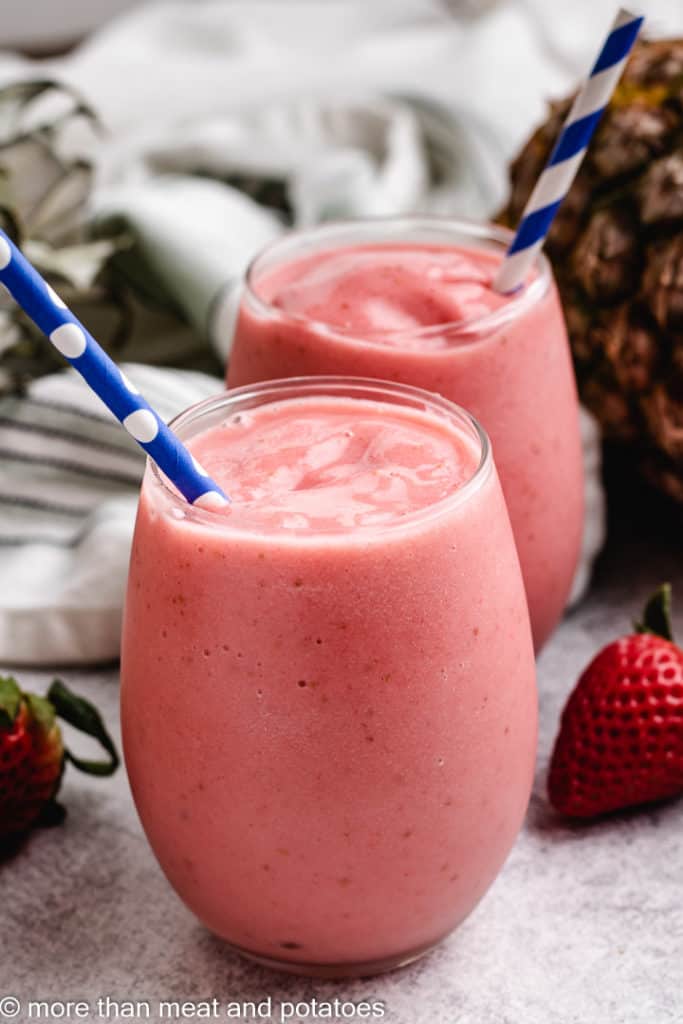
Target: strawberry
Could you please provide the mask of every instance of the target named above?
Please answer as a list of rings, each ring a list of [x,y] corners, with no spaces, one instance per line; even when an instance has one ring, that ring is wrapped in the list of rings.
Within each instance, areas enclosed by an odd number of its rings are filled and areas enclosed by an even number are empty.
[[[107,775],[114,772],[118,764],[118,755],[97,711],[90,703],[74,695],[58,680],[53,681],[46,698],[22,692],[15,679],[0,676],[0,840],[20,835],[40,821],[56,820],[59,816],[59,809],[55,802],[66,760],[89,774]],[[57,719],[58,715],[75,727],[98,739],[110,756],[106,762],[82,761],[65,748]]]
[[[668,584],[662,586],[647,604],[642,623],[635,626],[636,632],[621,638],[603,648],[585,670],[564,708],[550,766],[548,789],[550,801],[557,810],[569,816],[586,818],[675,796],[683,791],[683,651],[672,642],[670,619],[671,590]]]

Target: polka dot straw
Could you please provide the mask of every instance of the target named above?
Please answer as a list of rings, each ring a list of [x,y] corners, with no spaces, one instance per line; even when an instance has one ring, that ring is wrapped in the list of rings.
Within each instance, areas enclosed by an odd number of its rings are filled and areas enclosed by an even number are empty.
[[[42,278],[5,233],[0,229],[0,279],[17,303],[81,375],[92,389],[189,502],[205,508],[214,508],[226,505],[228,498],[202,467],[72,313],[58,295]]]

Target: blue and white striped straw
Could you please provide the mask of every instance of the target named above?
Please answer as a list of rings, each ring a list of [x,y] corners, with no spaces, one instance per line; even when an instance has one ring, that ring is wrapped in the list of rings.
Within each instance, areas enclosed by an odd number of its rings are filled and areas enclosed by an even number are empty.
[[[522,284],[537,254],[542,247],[554,217],[569,189],[582,161],[591,138],[619,79],[644,19],[621,9],[618,13],[588,79],[576,97],[563,128],[548,161],[535,186],[525,207],[518,229],[494,280],[494,290],[503,293],[512,292]]]
[[[21,308],[81,375],[128,432],[152,458],[189,503],[208,508],[223,507],[229,499],[105,352],[18,249],[4,231],[0,230],[0,280]]]

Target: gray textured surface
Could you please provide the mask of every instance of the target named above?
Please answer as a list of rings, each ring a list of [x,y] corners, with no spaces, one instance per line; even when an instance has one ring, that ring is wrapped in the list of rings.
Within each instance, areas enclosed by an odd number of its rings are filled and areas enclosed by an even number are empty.
[[[202,929],[179,903],[160,873],[140,831],[123,772],[115,780],[96,782],[69,771],[62,795],[70,811],[64,828],[36,833],[14,858],[0,866],[0,995],[11,993],[22,999],[83,999],[93,1003],[99,995],[148,1001],[156,1021],[158,999],[273,1000],[273,1014],[260,1019],[277,1022],[281,1000],[382,999],[388,1024],[636,1024],[664,1024],[683,1021],[683,861],[683,801],[588,827],[566,827],[549,811],[543,794],[547,761],[564,696],[591,654],[623,627],[656,582],[671,577],[679,590],[678,636],[683,636],[683,556],[674,516],[666,528],[650,539],[639,526],[620,523],[601,565],[589,600],[565,621],[540,660],[541,728],[537,780],[527,823],[500,878],[475,913],[444,945],[423,961],[388,976],[351,983],[321,983],[285,977],[241,961]],[[95,697],[113,726],[117,721],[117,673],[112,669],[95,673],[62,673],[70,683]],[[42,684],[46,676],[23,672],[22,680]],[[14,1020],[29,1020],[25,1010]]]

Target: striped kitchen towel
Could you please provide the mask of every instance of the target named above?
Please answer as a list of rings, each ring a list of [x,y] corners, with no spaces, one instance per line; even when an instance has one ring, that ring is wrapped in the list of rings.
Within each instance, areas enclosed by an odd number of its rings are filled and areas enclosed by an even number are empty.
[[[0,397],[0,570],[3,586],[0,592],[0,662],[43,664],[98,662],[118,658],[122,606],[138,491],[145,462],[144,454],[74,371],[68,370],[34,380],[25,395]],[[222,390],[223,381],[207,374],[124,363],[124,371],[166,420],[188,406]]]

